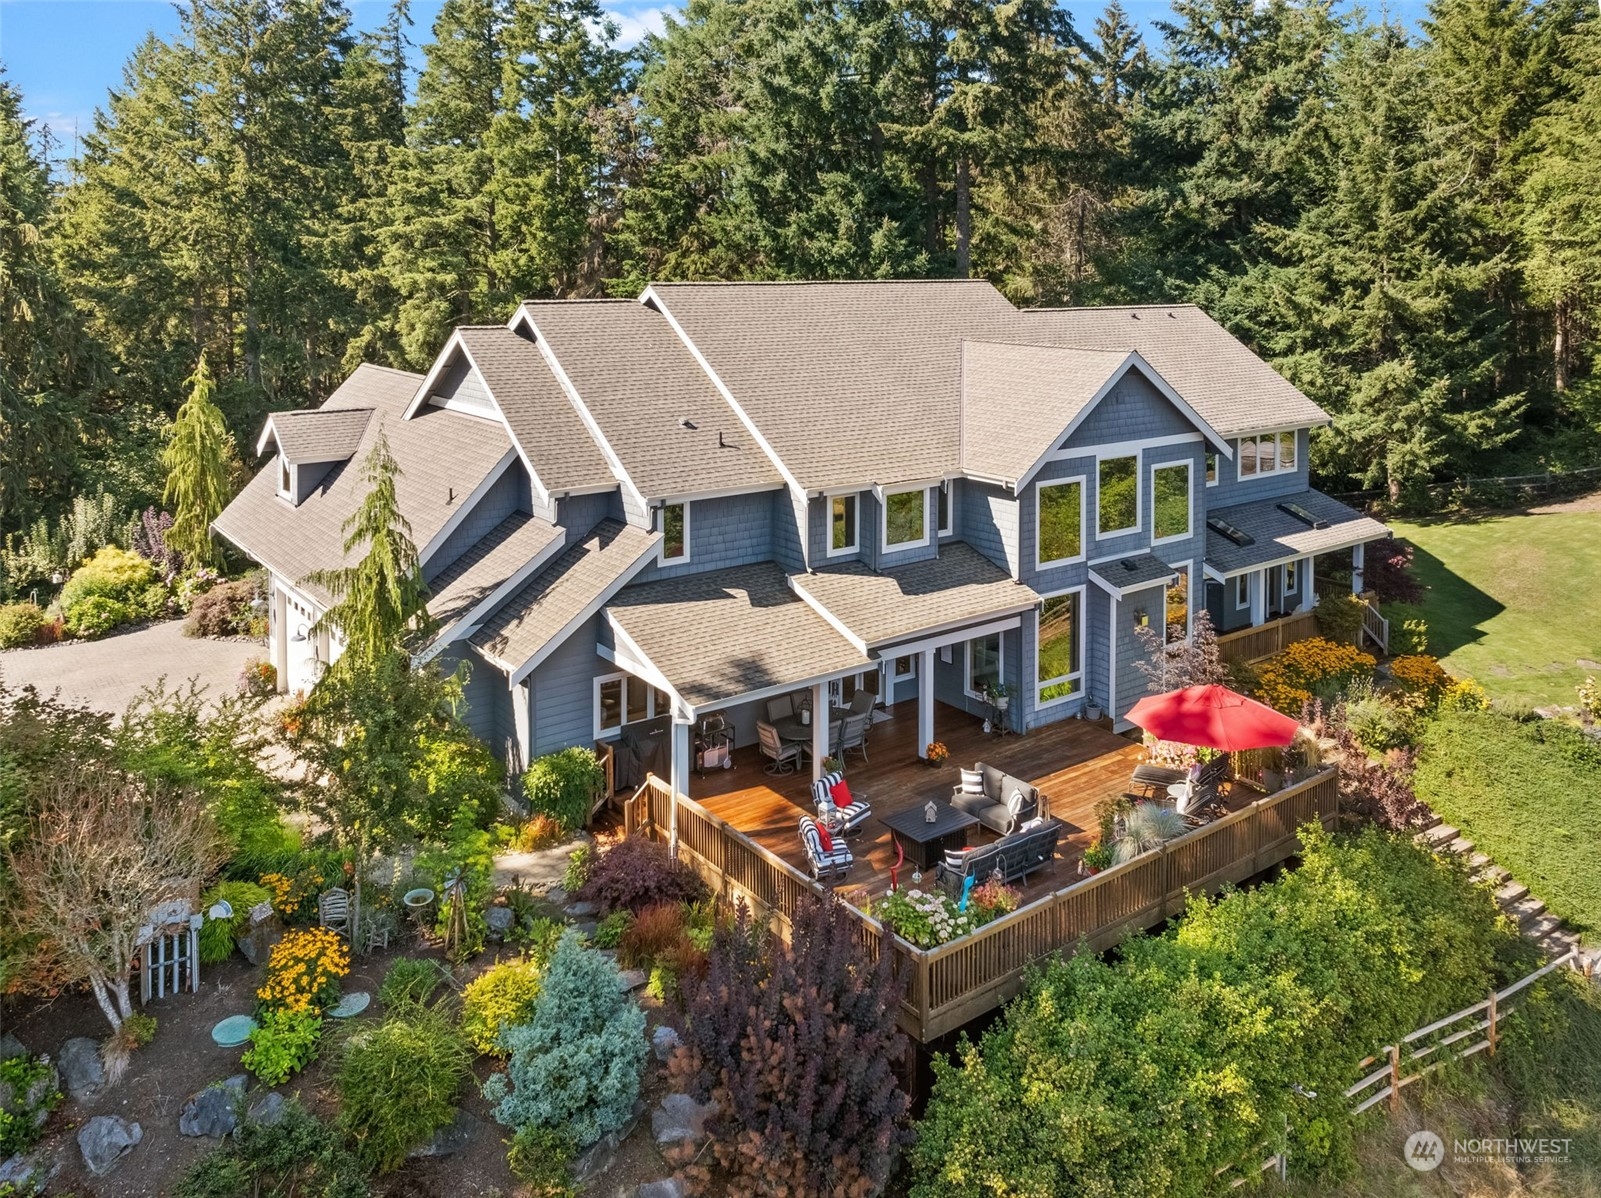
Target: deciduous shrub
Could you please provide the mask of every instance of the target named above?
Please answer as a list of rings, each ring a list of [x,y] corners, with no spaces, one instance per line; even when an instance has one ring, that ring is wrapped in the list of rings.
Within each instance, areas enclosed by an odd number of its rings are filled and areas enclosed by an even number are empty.
[[[125,602],[138,596],[156,579],[156,572],[150,561],[136,553],[120,549],[113,545],[105,545],[72,574],[61,591],[60,602],[63,611],[69,613],[87,598],[96,597]]]
[[[1315,609],[1315,622],[1320,635],[1334,642],[1345,644],[1356,644],[1363,625],[1365,603],[1354,595],[1339,595],[1320,597]]]
[[[541,989],[541,967],[532,960],[498,963],[467,985],[463,993],[462,1030],[467,1039],[480,1053],[505,1057],[507,1050],[500,1037],[508,1027],[531,1020]]]
[[[517,1129],[533,1126],[564,1131],[578,1147],[588,1146],[607,1133],[624,1127],[631,1117],[647,1049],[644,1014],[625,991],[613,961],[584,946],[575,932],[562,937],[547,967],[530,1022],[505,1029],[500,1038],[509,1052],[508,1071],[491,1077],[483,1088],[498,1121]]]
[[[1260,1160],[1263,1139],[1278,1141],[1288,1123],[1290,1156],[1306,1174],[1344,1172],[1351,1164],[1353,1116],[1343,1092],[1359,1075],[1359,1059],[1412,1030],[1474,1001],[1523,967],[1528,952],[1460,862],[1443,860],[1397,836],[1373,830],[1341,843],[1311,825],[1303,832],[1304,864],[1269,884],[1211,901],[1194,896],[1181,923],[1166,936],[1126,940],[1114,965],[1088,953],[1053,962],[978,1044],[965,1047],[956,1062],[936,1057],[936,1081],[913,1157],[912,1198],[955,1198],[1006,1193],[1196,1195],[1219,1192],[1218,1171]]]
[[[248,927],[251,910],[260,903],[270,901],[271,896],[264,886],[245,881],[225,881],[210,889],[201,897],[200,910],[205,912],[222,900],[231,906],[233,913],[231,917],[224,919],[207,918],[202,925],[199,938],[202,962],[210,964],[228,960],[235,951],[237,935]]]
[[[44,611],[31,601],[0,606],[0,649],[11,649],[29,646],[39,643],[50,622]]]
[[[1388,697],[1368,684],[1362,683],[1352,688],[1343,701],[1340,717],[1362,747],[1370,753],[1380,754],[1411,744],[1414,716],[1410,710],[1403,710]]]
[[[457,723],[436,731],[430,730],[419,737],[420,758],[414,772],[422,793],[406,812],[406,822],[415,836],[426,841],[448,840],[455,831],[465,832],[466,827],[488,828],[499,810],[504,782],[504,769],[485,744]]]
[[[1264,663],[1257,672],[1256,695],[1261,701],[1286,714],[1299,715],[1303,707],[1314,698],[1330,699],[1358,679],[1371,677],[1376,664],[1372,656],[1346,644],[1339,644],[1321,637],[1315,637],[1293,644]]]
[[[612,912],[598,922],[592,941],[595,947],[603,949],[617,949],[634,918],[631,912],[623,909]]]
[[[838,901],[804,903],[794,914],[793,948],[757,929],[744,908],[714,936],[706,980],[689,1002],[684,1042],[668,1066],[674,1081],[699,1101],[715,1100],[719,1109],[707,1125],[716,1162],[731,1175],[730,1191],[758,1195],[871,1195],[882,1191],[899,1150],[908,1143],[909,1096],[898,1086],[893,1070],[907,1050],[896,1020],[901,994],[888,953],[870,960],[861,948],[852,916]],[[705,1183],[708,1171],[699,1163],[688,1170],[692,1179]],[[1020,1108],[1019,1091],[1007,1103]]]
[[[707,888],[699,876],[688,866],[671,858],[664,845],[641,836],[632,836],[622,841],[598,858],[590,869],[588,878],[577,892],[579,899],[596,903],[603,915],[618,909],[626,909],[637,915],[647,907],[663,903],[695,903],[706,897]]]
[[[265,1010],[260,1016],[259,1025],[249,1033],[250,1046],[241,1058],[243,1066],[269,1086],[280,1085],[316,1058],[322,1036],[322,1015],[316,1011],[278,1009]]]
[[[254,613],[250,605],[256,594],[256,583],[247,579],[217,584],[195,598],[184,624],[184,634],[193,637],[223,637],[248,634]]]
[[[958,910],[957,902],[941,892],[924,892],[919,888],[893,890],[874,904],[873,914],[905,940],[918,947],[929,948],[972,932],[978,926],[977,913],[970,908],[966,911]]]
[[[400,1166],[409,1151],[454,1119],[456,1097],[470,1072],[471,1052],[448,1016],[439,1008],[414,1004],[389,1015],[378,1027],[360,1029],[345,1043],[337,1081],[340,1095],[339,1126],[364,1164],[382,1173]]]
[[[98,639],[116,628],[133,620],[135,615],[126,604],[105,596],[93,595],[82,599],[66,611],[63,622],[65,631],[75,638],[86,640]]]
[[[177,1198],[366,1198],[369,1190],[362,1164],[344,1146],[335,1132],[304,1109],[297,1097],[288,1100],[277,1123],[267,1124],[246,1120],[216,1148],[196,1162],[177,1185]]]
[[[429,1003],[444,983],[447,975],[438,963],[430,959],[416,958],[401,958],[393,963],[386,972],[379,990],[379,999],[386,1008]]]
[[[565,891],[572,893],[579,891],[587,880],[595,860],[595,855],[590,845],[581,843],[568,854],[568,860],[564,872],[562,886]]]
[[[605,777],[604,770],[593,750],[578,745],[536,759],[524,775],[523,787],[533,813],[546,815],[556,820],[571,835],[584,827],[597,795],[604,789]]]
[[[1429,646],[1427,622],[1419,617],[1408,617],[1391,623],[1388,647],[1391,654],[1404,655],[1413,655],[1426,654]]]

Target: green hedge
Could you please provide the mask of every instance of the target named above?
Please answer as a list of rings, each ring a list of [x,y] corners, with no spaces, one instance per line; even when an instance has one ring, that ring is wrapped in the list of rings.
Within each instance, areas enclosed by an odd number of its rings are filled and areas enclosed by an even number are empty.
[[[1342,1091],[1359,1078],[1358,1060],[1396,1037],[1478,999],[1525,963],[1527,950],[1501,922],[1487,892],[1468,883],[1462,867],[1374,829],[1342,844],[1309,827],[1302,866],[1270,884],[1211,902],[1197,899],[1172,933],[1127,941],[1115,965],[1087,953],[1051,964],[976,1047],[967,1046],[959,1063],[936,1059],[936,1082],[913,1158],[913,1198],[1079,1194],[1194,1195],[1216,1191],[1218,1170],[1267,1155],[1260,1145],[1279,1146],[1289,1119],[1289,1152],[1301,1171],[1345,1172],[1352,1162],[1352,1121]]]

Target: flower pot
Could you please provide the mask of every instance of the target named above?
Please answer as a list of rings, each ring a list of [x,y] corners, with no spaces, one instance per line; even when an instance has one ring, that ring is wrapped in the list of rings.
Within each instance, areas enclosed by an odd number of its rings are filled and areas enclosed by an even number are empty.
[[[1102,707],[1094,704],[1087,704],[1085,710],[1085,715],[1088,720],[1093,721],[1099,721],[1103,715]]]
[[[1002,695],[995,698],[995,705],[998,711],[1004,712],[1008,710],[1009,706],[1009,695]]]

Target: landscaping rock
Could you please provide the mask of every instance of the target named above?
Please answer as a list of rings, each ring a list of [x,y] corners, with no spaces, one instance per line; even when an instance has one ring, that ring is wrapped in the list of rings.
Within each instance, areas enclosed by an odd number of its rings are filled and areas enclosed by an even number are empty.
[[[57,1062],[63,1084],[73,1101],[83,1102],[95,1096],[105,1085],[105,1075],[98,1044],[93,1040],[83,1037],[74,1037],[65,1042],[58,1053]]]
[[[77,1141],[86,1167],[95,1177],[103,1177],[142,1140],[142,1127],[137,1123],[130,1123],[120,1117],[101,1115],[89,1119],[78,1132]]]
[[[8,1032],[0,1036],[0,1061],[4,1061],[15,1057],[28,1055],[27,1050],[17,1038]]]
[[[681,1182],[675,1177],[641,1184],[636,1188],[636,1198],[683,1198],[684,1191]]]
[[[250,964],[259,965],[266,961],[273,945],[283,938],[284,927],[280,919],[275,916],[267,920],[252,925],[235,939],[237,946]]]
[[[615,1133],[608,1133],[576,1157],[571,1166],[571,1174],[575,1185],[581,1186],[609,1168],[614,1163],[621,1140]]]
[[[11,1194],[19,1198],[28,1198],[43,1191],[59,1172],[61,1166],[59,1160],[48,1160],[44,1149],[29,1153],[18,1153],[0,1163],[0,1193]]]
[[[707,1138],[706,1123],[717,1114],[716,1103],[699,1104],[687,1094],[669,1094],[652,1114],[652,1130],[657,1144],[661,1146],[678,1145],[686,1141],[697,1147]]]
[[[595,920],[579,921],[571,925],[573,931],[592,942],[598,930],[598,924]]]
[[[654,1054],[657,1060],[664,1063],[668,1061],[674,1050],[680,1045],[680,1039],[675,1029],[668,1025],[663,1024],[657,1027],[652,1034],[651,1041]]]
[[[545,896],[547,900],[559,907],[566,902],[569,893],[559,885],[552,885],[545,891]]]
[[[266,1126],[276,1125],[283,1120],[286,1101],[278,1092],[268,1092],[254,1102],[247,1111],[246,1118],[248,1122]]]
[[[179,1132],[186,1136],[219,1138],[232,1133],[237,1125],[237,1104],[246,1091],[246,1075],[236,1075],[220,1083],[213,1084],[190,1098],[180,1111]]]
[[[642,988],[648,982],[648,977],[644,971],[633,969],[620,971],[619,979],[626,990],[633,991]]]
[[[512,927],[515,920],[514,912],[508,907],[490,907],[486,913],[486,924],[489,935],[497,939],[503,939],[506,934]]]
[[[465,1111],[458,1109],[453,1122],[436,1130],[428,1141],[407,1153],[410,1159],[442,1157],[452,1155],[466,1148],[477,1135],[482,1126],[482,1122]]]
[[[589,901],[578,901],[568,905],[565,910],[567,915],[573,919],[586,919],[598,915],[599,909],[596,903]]]

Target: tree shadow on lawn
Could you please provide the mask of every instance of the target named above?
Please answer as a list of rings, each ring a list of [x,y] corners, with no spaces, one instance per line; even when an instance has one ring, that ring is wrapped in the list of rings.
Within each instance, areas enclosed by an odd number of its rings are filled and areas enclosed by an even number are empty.
[[[1398,615],[1402,609],[1420,611],[1428,623],[1429,649],[1437,657],[1444,657],[1464,646],[1482,641],[1486,635],[1482,626],[1505,609],[1505,605],[1449,569],[1443,561],[1408,539],[1414,551],[1413,566],[1417,576],[1427,590],[1421,605],[1394,605]]]

